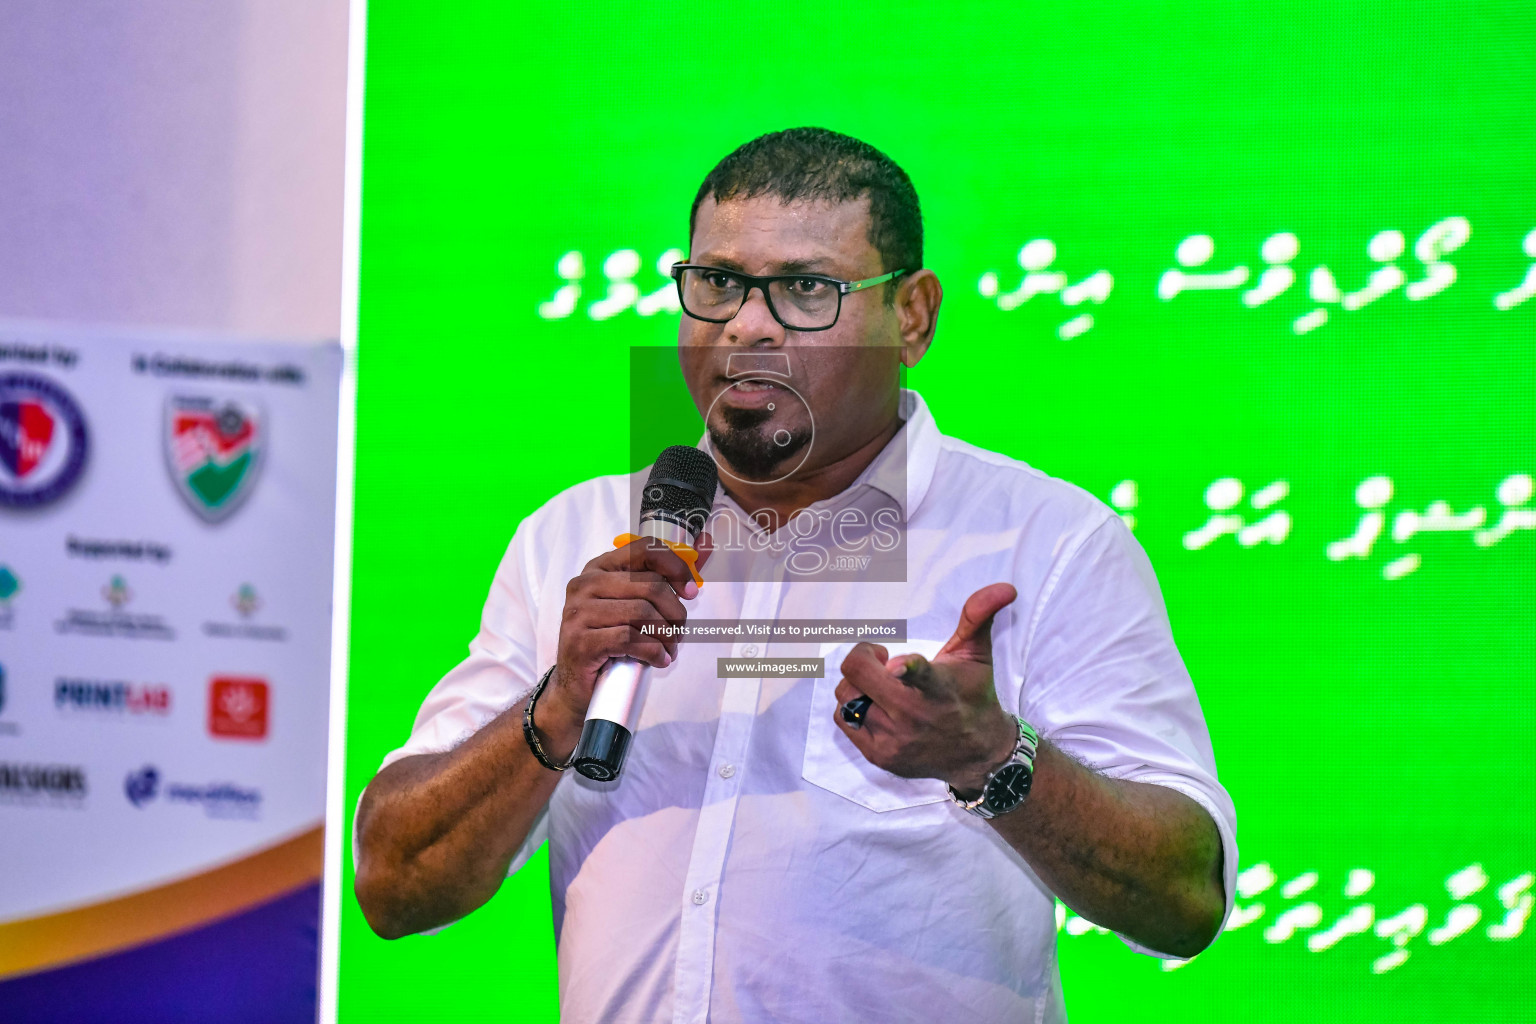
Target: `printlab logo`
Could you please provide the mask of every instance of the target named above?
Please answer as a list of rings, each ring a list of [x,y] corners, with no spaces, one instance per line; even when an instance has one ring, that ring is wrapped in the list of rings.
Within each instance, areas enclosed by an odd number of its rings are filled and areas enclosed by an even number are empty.
[[[208,817],[254,819],[259,817],[262,795],[260,790],[223,782],[198,785],[172,781],[162,783],[162,775],[155,766],[147,764],[126,776],[124,786],[125,797],[134,807],[142,809],[157,799],[163,790],[165,802],[172,805],[201,806]]]
[[[65,495],[80,478],[86,463],[89,447],[86,423],[78,405],[64,389],[47,378],[31,374],[7,374],[0,377],[0,506],[29,508],[47,505]]]
[[[216,737],[250,740],[264,740],[268,734],[269,720],[269,686],[264,679],[241,677],[216,677],[210,681],[208,726],[210,734]]]
[[[228,517],[248,497],[254,485],[265,440],[264,422],[257,406],[246,401],[182,395],[167,399],[165,442],[169,468],[176,487],[193,511],[210,524]]]
[[[171,711],[172,695],[170,687],[162,684],[133,683],[119,680],[102,680],[60,677],[55,680],[54,691],[55,707],[61,712],[103,713],[128,716],[167,716]]]
[[[8,566],[0,564],[0,630],[8,630],[13,628],[14,614],[11,603],[21,589],[22,585],[20,580]]]
[[[251,621],[264,605],[254,585],[247,583],[241,583],[229,599],[229,605],[238,615],[241,621],[237,622],[205,621],[202,627],[204,634],[212,638],[229,639],[243,639],[282,642],[287,640],[287,629],[281,626],[261,624]]]

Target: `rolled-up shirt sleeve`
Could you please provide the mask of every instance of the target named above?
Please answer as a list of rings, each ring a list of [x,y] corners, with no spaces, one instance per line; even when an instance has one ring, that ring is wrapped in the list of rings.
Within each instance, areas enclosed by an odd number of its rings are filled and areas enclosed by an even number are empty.
[[[1218,829],[1224,854],[1225,922],[1232,909],[1238,864],[1234,802],[1218,780],[1210,736],[1196,692],[1175,643],[1157,580],[1145,553],[1117,516],[1109,516],[1073,549],[1062,552],[1052,580],[1034,610],[1025,660],[1020,714],[1057,747],[1112,778],[1166,786],[1185,794],[1206,810]],[[1121,937],[1134,949],[1164,958],[1168,956]]]

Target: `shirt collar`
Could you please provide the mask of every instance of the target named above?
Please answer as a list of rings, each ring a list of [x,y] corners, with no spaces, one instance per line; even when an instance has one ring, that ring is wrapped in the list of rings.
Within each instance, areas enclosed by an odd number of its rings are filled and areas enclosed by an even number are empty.
[[[905,422],[902,427],[880,453],[844,493],[850,493],[862,486],[870,486],[888,495],[901,506],[904,518],[910,519],[925,496],[931,482],[939,445],[939,431],[926,404],[918,392],[902,389],[899,402],[899,413]]]

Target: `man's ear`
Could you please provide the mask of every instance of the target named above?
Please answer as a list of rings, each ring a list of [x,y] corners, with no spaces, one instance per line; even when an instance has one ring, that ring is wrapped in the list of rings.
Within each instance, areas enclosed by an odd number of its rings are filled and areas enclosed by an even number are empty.
[[[933,270],[923,269],[902,278],[899,283],[895,304],[900,328],[903,365],[909,368],[916,366],[930,346],[936,329],[937,316],[943,297],[942,286]]]

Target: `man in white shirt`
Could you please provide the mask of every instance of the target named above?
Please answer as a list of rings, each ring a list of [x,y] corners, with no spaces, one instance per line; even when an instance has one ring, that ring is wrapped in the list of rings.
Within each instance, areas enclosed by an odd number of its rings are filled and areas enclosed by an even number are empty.
[[[391,754],[359,803],[356,895],[373,928],[388,938],[440,927],[474,910],[548,838],[563,1019],[578,1021],[1065,1020],[1055,956],[1055,897],[1147,953],[1188,958],[1212,942],[1229,913],[1237,866],[1234,806],[1219,782],[1201,708],[1175,646],[1151,565],[1117,516],[1086,493],[1010,459],[941,435],[921,398],[899,384],[930,346],[943,292],[922,261],[918,200],[904,172],[871,146],[821,129],[795,129],[759,138],[730,154],[703,182],[690,223],[691,258],[676,273],[682,305],[679,358],[723,480],[701,557],[703,587],[672,549],[613,540],[633,527],[632,496],[645,474],[594,479],[557,496],[519,526],[495,578],[470,655],[429,693],[407,745]],[[576,745],[596,677],[608,659],[626,654],[651,665],[651,686],[621,779],[601,784],[562,770]],[[645,635],[636,626],[689,620],[905,620],[903,643],[686,645]],[[899,571],[836,578],[793,524],[809,522],[821,538],[878,549],[876,532],[837,534],[839,523],[899,522]],[[719,676],[716,657],[824,657],[825,678]],[[787,358],[793,384],[746,384],[731,359]]]

